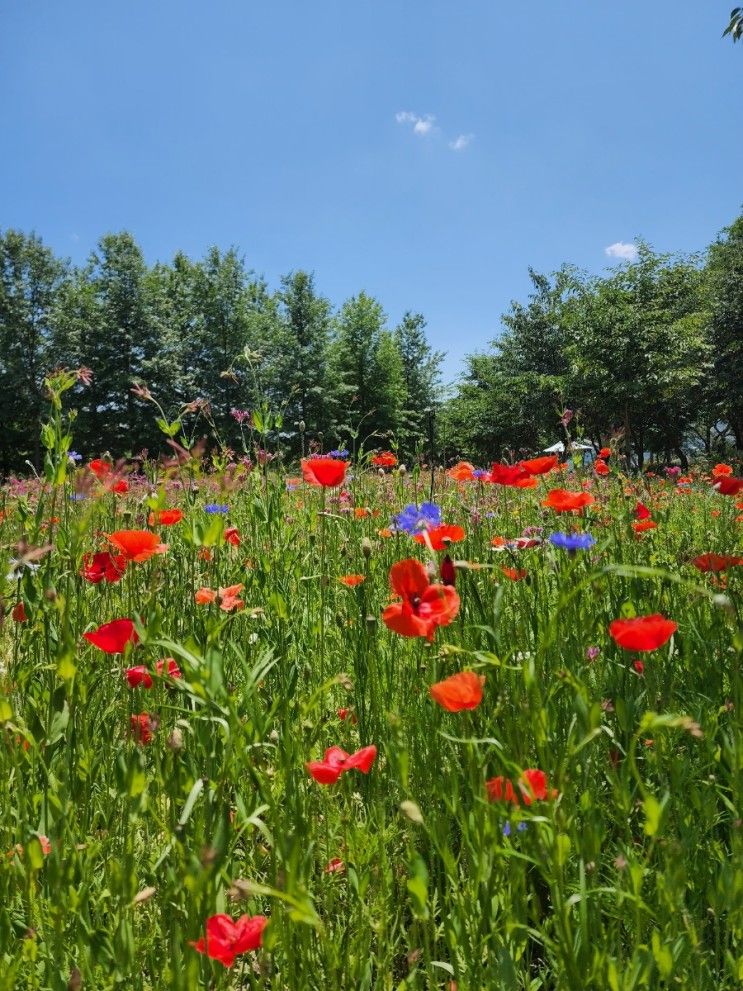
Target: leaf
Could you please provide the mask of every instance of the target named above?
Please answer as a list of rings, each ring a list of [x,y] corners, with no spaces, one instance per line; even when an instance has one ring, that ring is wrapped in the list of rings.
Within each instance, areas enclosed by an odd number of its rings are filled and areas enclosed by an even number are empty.
[[[644,800],[643,805],[646,819],[644,829],[645,834],[652,837],[658,832],[660,826],[663,809],[663,805],[652,795],[648,795]]]
[[[184,826],[190,817],[197,800],[204,787],[204,782],[202,778],[197,778],[192,787],[178,821],[180,827]]]
[[[428,891],[428,871],[422,858],[417,854],[409,864],[410,876],[405,884],[411,897],[412,909],[414,916],[421,921],[427,920],[429,916],[429,911],[427,903]]]
[[[661,942],[660,936],[657,930],[653,930],[651,939],[653,956],[659,971],[660,975],[664,979],[670,977],[673,971],[673,957],[669,948]]]

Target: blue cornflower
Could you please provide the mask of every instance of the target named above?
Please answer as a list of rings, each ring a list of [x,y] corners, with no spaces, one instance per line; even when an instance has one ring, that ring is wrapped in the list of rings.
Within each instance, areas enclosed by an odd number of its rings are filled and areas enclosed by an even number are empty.
[[[485,478],[491,473],[486,469],[482,469],[478,468],[473,471],[473,477],[478,480],[481,480]]]
[[[334,449],[329,452],[329,456],[332,458],[345,460],[349,455],[349,451],[346,449]]]
[[[414,504],[407,505],[400,513],[393,517],[393,526],[398,530],[406,532],[411,535],[437,526],[441,524],[441,508],[433,503],[423,502],[419,508]]]
[[[561,532],[552,533],[547,539],[555,546],[564,549],[570,553],[574,553],[578,550],[586,550],[593,546],[596,542],[594,537],[590,534],[586,533],[580,533],[568,534]]]
[[[82,501],[86,499],[87,495],[82,492],[72,492],[69,498],[73,501]]]
[[[503,827],[503,835],[507,837],[511,835],[511,825],[510,821],[506,821]],[[528,823],[524,821],[519,821],[516,827],[518,832],[522,832],[526,830],[528,826]]]
[[[80,462],[82,459],[82,455],[74,450],[68,451],[68,459],[73,463]]]
[[[209,514],[225,514],[230,510],[227,504],[208,503],[204,507],[205,511]]]

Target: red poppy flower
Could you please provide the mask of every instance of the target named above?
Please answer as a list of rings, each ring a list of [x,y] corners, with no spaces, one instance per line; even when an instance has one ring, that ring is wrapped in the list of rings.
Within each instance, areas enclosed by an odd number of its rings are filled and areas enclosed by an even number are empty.
[[[149,513],[148,522],[150,526],[158,525],[169,526],[174,525],[183,520],[184,514],[182,510],[178,508],[172,509],[164,509]]]
[[[96,476],[98,478],[102,480],[106,478],[112,471],[112,466],[107,462],[101,459],[94,459],[89,463],[88,467]]]
[[[608,459],[612,453],[611,448],[607,447],[602,447],[599,452],[598,457],[604,460]]]
[[[502,567],[501,570],[505,577],[512,581],[517,582],[527,577],[528,572],[524,569],[518,569],[510,567]]]
[[[414,539],[417,543],[426,546],[429,540],[433,550],[439,551],[444,549],[452,543],[458,542],[464,539],[466,535],[463,528],[456,525],[443,524],[429,529],[424,533],[419,533],[415,534]]]
[[[468,462],[460,461],[446,472],[448,477],[458,482],[472,481],[475,477],[474,473],[475,469],[474,465]]]
[[[528,460],[519,461],[519,466],[530,475],[542,475],[548,473],[557,467],[559,459],[556,455],[550,455]]]
[[[638,501],[635,507],[635,518],[640,521],[644,520],[649,519],[651,514],[650,511],[642,502]]]
[[[121,530],[111,533],[108,537],[109,542],[125,556],[126,560],[141,563],[146,561],[156,554],[164,553],[168,548],[160,542],[158,535],[146,530]]]
[[[732,475],[733,470],[732,466],[724,463],[719,463],[714,466],[711,473],[714,478],[720,478]]]
[[[11,614],[13,620],[18,623],[22,623],[27,621],[27,616],[24,601],[19,601],[13,608]]]
[[[394,467],[398,462],[397,458],[391,451],[384,451],[373,456],[371,460],[372,465],[379,467]]]
[[[159,677],[168,677],[172,679],[178,679],[182,678],[182,673],[177,663],[174,658],[167,658],[156,661],[156,672]]]
[[[734,496],[743,491],[743,478],[737,478],[730,476],[720,477],[713,487],[721,494],[728,496]]]
[[[636,673],[641,677],[644,673],[644,662],[637,658],[633,663],[633,667]]]
[[[345,872],[345,864],[341,859],[336,857],[331,859],[324,868],[324,872],[328,874],[339,873]]]
[[[575,493],[562,489],[551,489],[546,498],[541,504],[550,508],[557,512],[565,512],[579,510],[594,503],[596,499],[587,492]]]
[[[465,671],[453,675],[446,679],[430,686],[429,692],[434,701],[448,711],[455,712],[477,708],[482,700],[485,676],[476,674],[471,671]]]
[[[537,768],[525,769],[515,787],[511,781],[500,775],[485,782],[489,801],[503,801],[518,805],[522,802],[525,806],[529,806],[535,801],[542,801],[556,798],[558,794],[557,789],[548,789],[548,781],[545,772]]]
[[[217,595],[216,591],[205,587],[203,587],[195,592],[194,598],[197,605],[203,605],[215,602]]]
[[[436,627],[449,625],[457,615],[461,602],[454,587],[430,583],[426,570],[418,560],[408,559],[395,563],[390,570],[390,582],[393,590],[403,600],[387,607],[383,613],[383,621],[388,628],[403,636],[412,637],[424,636],[432,643]]]
[[[337,487],[343,483],[348,466],[348,462],[331,458],[310,458],[302,461],[302,472],[304,480],[311,485],[327,488]]]
[[[442,585],[454,587],[456,580],[456,574],[454,564],[450,556],[447,554],[442,560],[440,568],[440,576]]]
[[[348,574],[350,575],[339,576],[338,581],[347,587],[352,588],[359,585],[365,581],[365,576],[360,574]]]
[[[611,636],[620,647],[627,650],[649,652],[657,649],[668,641],[678,627],[676,623],[665,618],[660,614],[653,614],[632,619],[618,619],[611,622],[609,626],[609,632]]]
[[[324,785],[332,784],[336,782],[342,773],[352,769],[357,769],[363,773],[368,774],[377,756],[377,748],[373,745],[362,748],[350,755],[339,747],[332,747],[326,750],[322,761],[310,761],[305,764],[306,769],[317,782]]]
[[[262,944],[263,932],[268,922],[267,918],[260,915],[251,917],[245,914],[234,922],[230,916],[223,914],[218,914],[209,918],[206,923],[206,936],[191,944],[197,951],[221,963],[228,968],[232,966],[237,956],[258,949]]]
[[[547,777],[544,771],[534,768],[525,769],[521,776],[518,786],[522,796],[524,804],[528,806],[534,801],[542,801],[557,797],[558,793],[556,789],[548,789],[547,784]]]
[[[118,479],[111,487],[111,491],[117,494],[126,494],[129,490],[129,486],[127,481],[123,479]]]
[[[337,709],[337,715],[340,720],[344,721],[350,718],[352,724],[356,725],[358,721],[357,717],[352,708],[345,707]]]
[[[83,634],[84,638],[103,652],[111,654],[123,653],[128,643],[136,644],[139,638],[133,623],[130,619],[118,619],[102,625],[96,630]]]
[[[83,558],[83,566],[80,573],[86,581],[97,584],[103,581],[114,583],[119,581],[125,572],[127,561],[125,555],[114,555],[105,551],[91,554],[85,554]]]
[[[650,519],[643,519],[645,520],[634,522],[632,523],[632,527],[635,532],[639,534],[657,528],[657,523]]]
[[[609,466],[601,459],[597,459],[594,464],[594,471],[597,475],[602,476],[607,476],[610,472]]]
[[[126,678],[128,683],[131,688],[135,688],[141,685],[147,689],[151,688],[153,684],[152,676],[144,665],[137,665],[126,670]]]
[[[487,480],[492,483],[511,487],[528,488],[536,487],[537,483],[535,478],[531,475],[520,465],[507,465],[494,463],[488,476]]]
[[[486,791],[491,802],[502,801],[509,802],[518,805],[518,800],[514,791],[512,782],[501,775],[499,775],[485,782]]]
[[[225,529],[224,534],[224,540],[233,546],[240,546],[241,542],[241,538],[237,527],[232,526]]]
[[[238,597],[245,586],[242,584],[236,584],[228,587],[219,589],[220,609],[226,612],[242,609],[245,603]]]
[[[130,731],[133,738],[138,745],[144,746],[151,742],[156,725],[156,723],[147,712],[130,715]]]
[[[715,554],[717,553],[705,553],[693,559],[691,563],[700,571],[704,573],[712,572],[715,573],[723,572],[731,567],[743,565],[743,557]]]

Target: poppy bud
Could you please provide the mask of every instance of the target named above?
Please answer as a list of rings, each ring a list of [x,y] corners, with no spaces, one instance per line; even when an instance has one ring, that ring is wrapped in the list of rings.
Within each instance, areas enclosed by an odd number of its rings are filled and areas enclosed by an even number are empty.
[[[298,424],[298,428],[300,432],[300,433],[304,433],[306,429],[306,425],[304,420],[300,420]]]
[[[361,542],[361,548],[363,556],[367,559],[371,557],[373,548],[372,549],[372,544],[368,537],[364,537]]]
[[[371,634],[375,634],[377,629],[378,622],[377,617],[372,615],[367,615],[366,620],[367,632]]]
[[[400,464],[398,468],[398,474],[403,475],[407,474],[407,468],[405,464]]]
[[[442,561],[440,571],[441,583],[447,586],[455,586],[455,570],[453,562],[450,556],[447,554]]]
[[[176,727],[172,730],[167,739],[167,745],[172,752],[177,752],[183,749],[183,735],[181,730]]]

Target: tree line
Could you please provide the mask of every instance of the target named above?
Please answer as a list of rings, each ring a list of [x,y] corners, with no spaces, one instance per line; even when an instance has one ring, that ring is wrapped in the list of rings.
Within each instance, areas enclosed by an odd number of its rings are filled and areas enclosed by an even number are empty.
[[[510,450],[540,448],[579,434],[599,448],[613,439],[634,465],[642,466],[648,455],[685,465],[694,451],[709,455],[734,447],[743,452],[743,219],[742,215],[703,253],[690,257],[655,253],[647,244],[638,244],[638,257],[603,275],[589,275],[567,265],[549,276],[531,271],[532,291],[526,303],[514,302],[502,321],[504,330],[488,352],[468,356],[466,375],[443,413],[447,444],[482,462]]]
[[[73,392],[70,402],[76,408],[75,445],[85,456],[160,453],[166,444],[163,428],[241,453],[247,428],[258,427],[259,443],[295,456],[313,442],[323,449],[393,447],[404,459],[467,457],[480,463],[580,436],[601,447],[611,440],[637,465],[649,455],[685,463],[691,450],[712,454],[730,442],[743,451],[743,215],[705,251],[692,257],[660,254],[640,242],[637,257],[601,275],[590,275],[566,265],[548,276],[531,270],[532,290],[526,302],[514,302],[502,319],[502,333],[487,351],[468,356],[464,377],[450,391],[441,387],[441,354],[429,346],[423,315],[410,311],[392,328],[379,301],[361,291],[335,310],[306,271],[291,272],[274,289],[247,267],[237,250],[212,248],[196,262],[179,252],[170,263],[148,264],[130,233],[105,234],[83,266],[61,259],[35,235],[9,229],[0,233],[0,469],[5,473],[39,461],[38,437],[45,410],[44,376],[58,366],[89,368],[93,376]]]
[[[39,459],[38,438],[45,407],[44,376],[55,367],[88,368],[90,383],[75,390],[70,403],[78,409],[74,444],[88,456],[109,450],[114,456],[162,451],[165,439],[155,420],[182,424],[184,430],[239,453],[247,429],[259,423],[264,441],[298,454],[304,440],[322,445],[387,446],[394,443],[404,452],[414,452],[428,435],[428,410],[438,401],[441,354],[433,351],[426,338],[424,317],[410,311],[391,329],[380,301],[361,291],[336,310],[317,289],[313,275],[298,270],[285,276],[275,292],[246,266],[238,251],[213,248],[198,262],[178,252],[170,264],[149,264],[130,233],[105,234],[82,267],[61,259],[35,235],[9,229],[0,234],[0,413],[4,427],[0,439],[0,469],[6,472]],[[158,401],[163,417],[156,417],[149,396]]]

